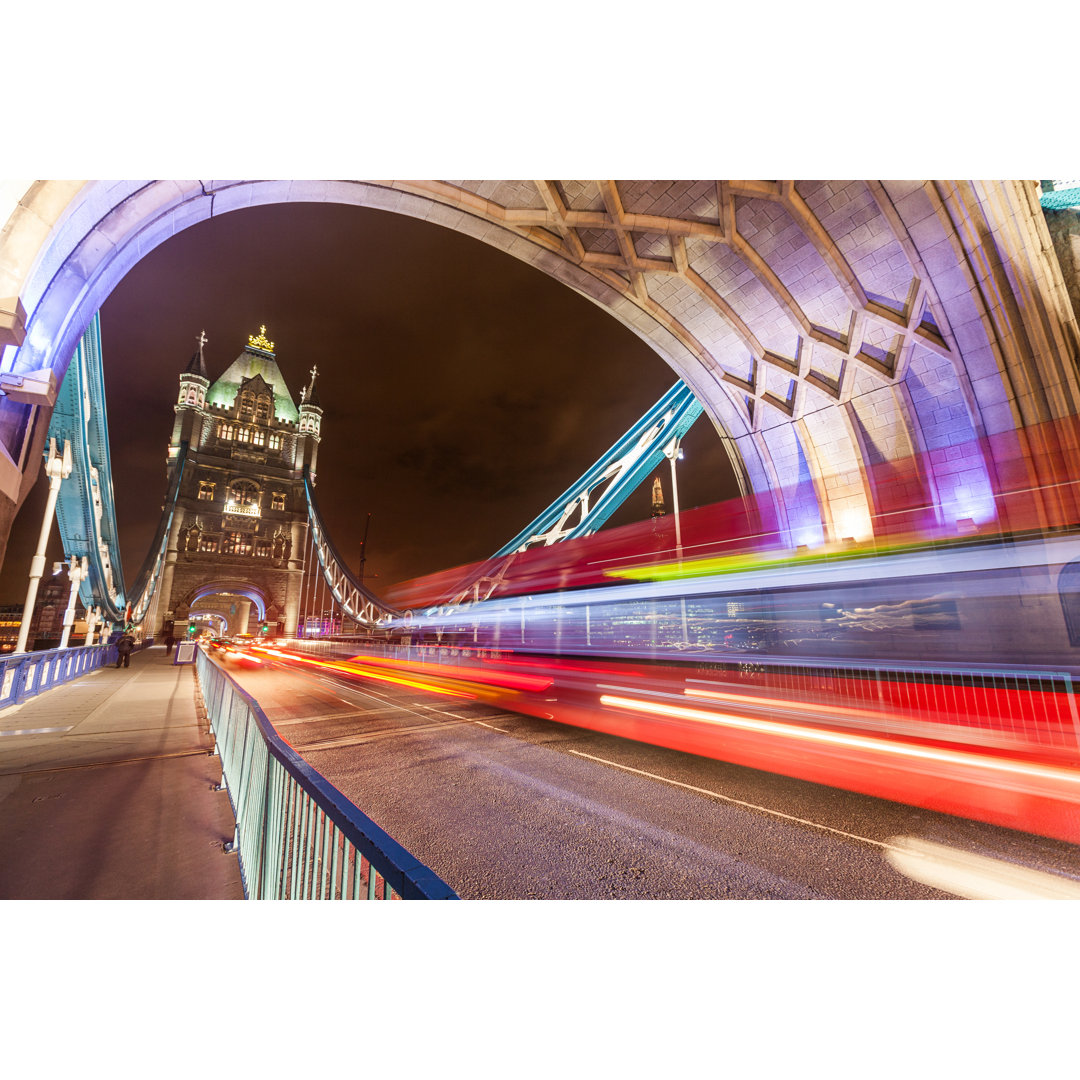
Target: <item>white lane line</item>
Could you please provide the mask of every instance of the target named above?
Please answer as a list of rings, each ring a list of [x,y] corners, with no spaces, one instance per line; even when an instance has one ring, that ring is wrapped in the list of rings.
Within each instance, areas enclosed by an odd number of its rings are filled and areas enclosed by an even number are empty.
[[[391,705],[394,709],[422,718],[432,713],[442,716],[449,716],[460,721],[485,727],[503,733],[509,732],[482,721],[450,713],[435,706],[423,704],[408,706],[395,703],[392,698],[386,697],[374,690],[349,687],[349,692],[365,697],[373,698],[385,704]],[[357,704],[344,698],[338,698],[347,704]],[[414,710],[423,709],[423,713]]]
[[[74,725],[69,725],[60,727],[47,727],[32,729],[22,729],[0,730],[0,737],[5,736],[10,736],[31,735],[45,733],[65,732],[71,730]]]
[[[498,728],[492,725],[476,719],[465,717],[442,710],[431,708],[440,715],[450,716],[461,721],[481,726],[504,733],[509,733],[504,729]]]
[[[569,753],[586,758],[646,777],[743,807],[771,815],[778,818],[797,823],[880,848],[887,851],[900,849],[894,849],[892,844],[853,834],[765,807],[751,803],[645,771],[634,768],[606,759],[571,749]]]

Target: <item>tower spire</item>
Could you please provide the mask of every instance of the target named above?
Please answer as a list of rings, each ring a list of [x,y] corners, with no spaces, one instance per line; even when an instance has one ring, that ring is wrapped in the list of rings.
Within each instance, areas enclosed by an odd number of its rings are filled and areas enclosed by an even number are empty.
[[[316,378],[318,374],[318,369],[316,365],[310,370],[311,380],[308,386],[301,393],[301,400],[303,404],[319,407],[322,406],[316,394],[315,387]]]
[[[195,338],[198,347],[185,368],[184,374],[192,375],[196,375],[204,379],[208,379],[203,352],[203,348],[208,340],[205,334],[205,330],[202,330],[199,336]]]

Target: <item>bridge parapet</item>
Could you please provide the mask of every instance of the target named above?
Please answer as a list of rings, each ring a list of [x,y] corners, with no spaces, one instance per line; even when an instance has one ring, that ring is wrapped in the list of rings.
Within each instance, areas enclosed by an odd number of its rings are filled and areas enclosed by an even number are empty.
[[[247,899],[458,899],[456,893],[430,869],[418,861],[312,768],[279,737],[256,702],[200,650],[195,664],[222,767],[222,783],[229,795],[237,824],[231,849],[237,852]]]

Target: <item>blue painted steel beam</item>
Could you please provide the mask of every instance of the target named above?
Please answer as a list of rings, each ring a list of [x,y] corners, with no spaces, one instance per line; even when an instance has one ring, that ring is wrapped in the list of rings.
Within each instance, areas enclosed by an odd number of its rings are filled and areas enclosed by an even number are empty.
[[[565,540],[590,535],[599,529],[611,515],[663,458],[665,449],[676,439],[681,439],[702,412],[702,407],[688,387],[680,380],[581,477],[532,522],[491,558],[497,558],[541,544],[548,545]],[[581,516],[573,526],[566,525],[579,510]],[[603,492],[592,503],[592,496],[603,486]]]
[[[1040,203],[1043,210],[1059,210],[1080,207],[1080,181],[1054,181],[1055,187],[1041,193]]]
[[[122,618],[126,604],[116,521],[105,400],[99,317],[97,313],[79,343],[58,394],[48,432],[61,448],[65,439],[71,444],[73,466],[71,474],[61,485],[55,509],[65,556],[87,557],[90,573],[80,586],[79,596],[86,607],[100,606],[105,618],[115,622]]]

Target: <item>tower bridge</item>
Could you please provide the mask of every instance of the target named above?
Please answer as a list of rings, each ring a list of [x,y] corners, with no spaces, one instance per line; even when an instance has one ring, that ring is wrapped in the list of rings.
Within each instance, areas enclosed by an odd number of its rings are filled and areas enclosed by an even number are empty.
[[[86,410],[99,392],[84,357],[92,355],[93,317],[107,293],[134,262],[174,233],[214,214],[272,203],[328,200],[395,211],[475,236],[567,284],[644,338],[679,377],[669,396],[489,562],[452,581],[451,610],[432,610],[429,623],[473,647],[526,650],[530,633],[542,655],[572,648],[663,659],[657,650],[697,646],[723,668],[727,651],[790,648],[797,663],[772,654],[750,673],[764,676],[771,708],[788,693],[806,716],[848,710],[856,722],[907,738],[918,719],[919,659],[930,641],[950,649],[936,652],[935,685],[997,692],[977,653],[991,639],[1024,648],[991,729],[979,730],[979,753],[1007,744],[1015,754],[1045,754],[1055,784],[1073,784],[1071,754],[1080,746],[1072,681],[1078,644],[1076,527],[1080,525],[1080,335],[1075,252],[1080,233],[1074,188],[1032,181],[158,181],[149,183],[32,182],[0,206],[0,536],[4,537],[38,470],[57,392],[75,355]],[[211,381],[202,336],[182,373],[168,455],[165,513],[134,589],[125,592],[117,555],[106,464],[84,417],[87,589],[153,631],[196,612],[217,617],[231,634],[246,630],[253,609],[287,637],[297,630],[304,552],[310,542],[342,607],[367,623],[403,615],[352,577],[322,525],[313,493],[322,420],[317,371],[295,401],[261,328],[219,378]],[[617,601],[594,593],[586,564],[559,568],[557,584],[578,589],[569,602],[541,598],[528,614],[545,547],[582,543],[610,511],[607,495],[636,482],[667,455],[702,410],[718,431],[740,483],[746,521],[768,538],[771,554],[765,565],[801,596],[779,618],[759,574],[721,552],[686,585],[683,547],[716,524],[698,517]],[[734,722],[709,711],[620,696],[574,702],[567,722],[617,733],[629,723],[612,709],[657,715],[664,709],[689,733],[680,747],[714,747],[699,725]],[[1011,827],[1039,827],[1046,835],[1075,839],[1044,800],[1074,802],[1073,794],[1041,795],[1038,813],[980,811]],[[817,561],[869,544],[893,545],[876,573],[871,564],[843,565],[825,594]],[[762,730],[779,739],[793,737],[783,725],[739,717],[742,761],[760,768]],[[971,539],[1024,535],[1017,553],[981,549],[976,563],[948,561]],[[1027,608],[1027,623],[1009,639],[999,584],[1007,579]],[[941,696],[934,737],[954,739],[970,717]],[[952,573],[984,575],[964,604],[933,589]],[[1053,732],[1033,726],[1024,694],[1051,706]],[[917,801],[904,766],[895,769],[896,787],[872,792]],[[459,670],[424,685],[474,686],[484,680]],[[887,641],[897,665],[887,670],[863,646]],[[947,547],[929,570],[913,536]],[[895,713],[859,697],[871,681]],[[634,720],[635,739],[672,724]],[[813,779],[835,782],[826,749]],[[732,623],[732,639],[691,637]],[[498,596],[512,559],[520,584]],[[550,718],[553,699],[536,698],[532,715]],[[525,677],[504,675],[492,701]],[[859,751],[870,760],[881,740],[863,738]],[[415,680],[412,655],[391,660]],[[569,677],[545,672],[545,688]],[[912,581],[921,589],[914,601],[904,591]]]
[[[593,300],[648,342],[693,392],[724,441],[745,493],[770,494],[780,524],[797,543],[866,537],[879,513],[924,498],[941,525],[986,521],[1002,476],[1032,469],[1028,448],[1044,450],[1031,487],[1044,488],[1048,460],[1071,468],[1075,448],[1061,428],[1080,412],[1076,370],[1080,341],[1071,296],[1076,212],[1061,191],[1044,196],[1060,209],[1043,210],[1037,181],[461,181],[246,181],[38,182],[6,190],[0,274],[0,370],[12,380],[49,372],[59,386],[78,341],[114,284],[137,259],[177,231],[216,214],[273,202],[332,201],[402,213],[466,233],[523,260]],[[10,394],[0,404],[0,532],[6,530],[33,477],[45,433],[28,420],[35,405]],[[917,455],[924,464],[920,475],[884,485],[869,466],[908,462]]]

